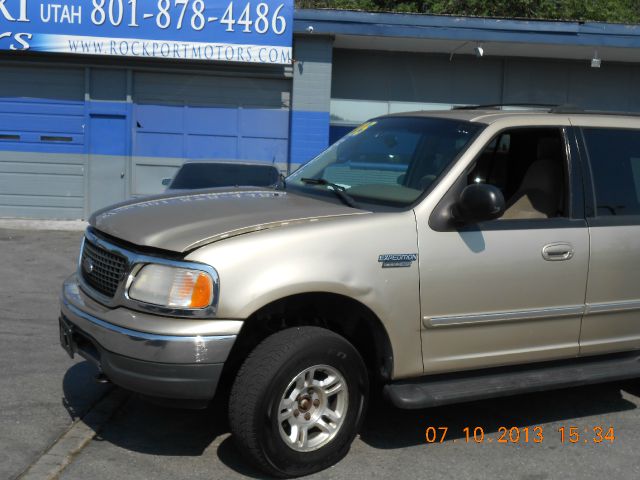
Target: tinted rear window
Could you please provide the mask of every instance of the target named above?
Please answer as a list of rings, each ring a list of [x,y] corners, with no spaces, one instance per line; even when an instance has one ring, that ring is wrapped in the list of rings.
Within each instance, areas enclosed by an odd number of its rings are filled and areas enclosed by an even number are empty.
[[[200,163],[189,163],[181,167],[169,188],[174,189],[192,189],[235,186],[270,186],[277,183],[279,174],[276,168],[270,165],[259,165]]]
[[[597,212],[597,216],[628,215],[640,215],[640,132],[633,130],[625,130],[584,128],[584,135],[589,154],[595,191]]]

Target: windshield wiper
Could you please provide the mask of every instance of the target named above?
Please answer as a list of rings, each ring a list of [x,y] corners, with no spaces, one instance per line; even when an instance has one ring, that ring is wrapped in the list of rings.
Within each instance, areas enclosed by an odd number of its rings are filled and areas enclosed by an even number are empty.
[[[300,181],[306,184],[313,185],[319,185],[331,187],[330,190],[334,192],[339,199],[345,204],[353,208],[358,208],[356,202],[350,195],[346,193],[346,188],[340,185],[330,182],[325,179],[319,178],[301,178]]]

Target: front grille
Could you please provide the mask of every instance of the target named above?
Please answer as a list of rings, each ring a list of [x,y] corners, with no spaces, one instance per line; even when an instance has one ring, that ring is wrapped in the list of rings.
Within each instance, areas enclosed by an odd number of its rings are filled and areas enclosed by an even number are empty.
[[[125,273],[127,262],[125,258],[120,255],[108,251],[97,245],[93,244],[88,240],[85,240],[80,265],[83,278],[87,284],[100,293],[112,299],[117,290],[119,284]]]

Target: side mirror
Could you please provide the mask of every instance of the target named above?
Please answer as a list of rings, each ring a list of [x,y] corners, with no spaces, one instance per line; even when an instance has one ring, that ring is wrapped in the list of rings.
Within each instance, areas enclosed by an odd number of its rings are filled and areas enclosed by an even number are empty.
[[[502,193],[497,187],[487,184],[471,184],[464,188],[452,210],[452,216],[457,222],[468,223],[472,223],[496,219],[500,217],[504,214],[506,206],[504,197]]]
[[[164,178],[163,180],[162,178],[161,184],[166,187],[170,185],[172,179],[170,178]]]

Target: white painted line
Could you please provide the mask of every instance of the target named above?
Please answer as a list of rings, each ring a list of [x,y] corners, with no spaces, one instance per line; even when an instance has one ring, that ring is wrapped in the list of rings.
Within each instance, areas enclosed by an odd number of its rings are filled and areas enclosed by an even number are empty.
[[[72,462],[74,457],[96,436],[119,407],[129,398],[130,393],[115,387],[87,413],[84,418],[75,422],[59,439],[18,478],[22,480],[52,480],[57,479],[64,469]]]

